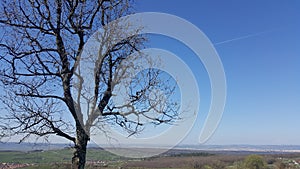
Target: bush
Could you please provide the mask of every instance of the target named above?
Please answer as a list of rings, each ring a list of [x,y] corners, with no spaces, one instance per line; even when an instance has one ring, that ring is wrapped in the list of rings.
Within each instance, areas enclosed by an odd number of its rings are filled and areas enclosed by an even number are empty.
[[[248,155],[244,161],[244,165],[245,169],[267,169],[267,166],[265,162],[261,156],[257,155],[249,155],[249,157]]]
[[[202,168],[205,169],[213,169],[211,166],[207,165],[206,165]]]
[[[232,168],[235,169],[244,169],[244,163],[241,161],[238,161],[234,162],[234,163]]]

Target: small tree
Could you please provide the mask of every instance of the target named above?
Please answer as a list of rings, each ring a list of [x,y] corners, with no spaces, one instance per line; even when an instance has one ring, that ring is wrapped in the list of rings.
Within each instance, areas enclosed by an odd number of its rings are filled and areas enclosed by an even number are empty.
[[[249,155],[249,157],[248,155],[244,161],[244,168],[247,169],[266,169],[267,167],[266,163],[265,162],[261,156],[257,155]]]
[[[0,25],[1,29],[0,48],[0,77],[2,90],[1,95],[2,104],[6,111],[2,114],[0,124],[1,138],[16,136],[21,136],[20,143],[33,135],[46,138],[50,135],[56,135],[64,138],[74,143],[74,155],[72,159],[73,168],[84,168],[86,160],[86,148],[93,128],[100,128],[106,125],[116,125],[125,129],[131,135],[141,130],[145,123],[150,123],[156,125],[164,123],[170,123],[178,117],[178,104],[171,98],[175,88],[171,83],[162,79],[162,71],[152,68],[142,71],[130,80],[130,71],[139,67],[140,60],[146,60],[149,65],[156,65],[155,61],[141,53],[146,37],[139,35],[139,29],[128,31],[126,25],[108,24],[112,21],[130,13],[130,8],[133,3],[129,0],[18,0],[7,1],[3,0],[0,5]],[[88,53],[83,57],[81,53],[87,40],[98,28],[103,28],[103,32],[94,36],[99,42],[99,49],[97,55]],[[117,97],[120,89],[119,85],[125,85],[127,98],[123,103],[116,104],[112,98]],[[85,81],[83,63],[91,65],[89,82]],[[154,90],[159,90],[164,92],[150,92]]]

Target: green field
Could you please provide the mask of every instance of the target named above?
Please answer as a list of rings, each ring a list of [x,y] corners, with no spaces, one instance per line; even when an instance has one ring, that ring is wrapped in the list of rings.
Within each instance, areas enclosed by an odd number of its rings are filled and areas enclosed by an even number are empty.
[[[61,150],[38,151],[23,152],[13,151],[0,151],[0,163],[11,163],[26,164],[24,163],[30,164],[34,164],[33,166],[27,167],[25,168],[28,169],[48,169],[65,168],[69,168],[72,156],[73,150],[71,149],[63,149]],[[115,166],[120,163],[118,162],[121,160],[126,160],[123,158],[110,153],[103,150],[93,149],[89,149],[87,153],[87,158],[89,162],[93,161],[97,161],[102,160],[100,161],[110,162],[111,166]],[[91,167],[87,168],[95,168],[95,166],[93,166],[87,165]]]
[[[0,162],[3,163],[38,163],[38,164],[45,163],[61,163],[70,162],[72,157],[73,150],[71,149],[63,149],[61,150],[37,151],[24,152],[12,151],[0,151]],[[116,161],[122,159],[121,157],[115,155],[110,153],[103,150],[93,149],[89,149],[87,153],[87,159],[90,161],[95,161],[99,160],[108,161]]]
[[[156,168],[165,169],[169,168],[176,169],[188,169],[192,168],[197,169],[245,169],[244,164],[249,154],[225,154],[219,153],[215,154],[202,152],[198,153],[188,153],[167,155],[143,159],[130,159],[117,156],[101,149],[88,149],[87,156],[87,169],[98,168],[117,168],[140,169],[145,169]],[[31,165],[22,169],[56,169],[71,168],[70,164],[72,156],[72,149],[63,149],[61,150],[37,151],[24,152],[10,151],[0,151],[0,163],[32,164]],[[267,154],[258,156],[262,159],[265,169],[286,169],[284,168],[293,169],[300,169],[300,165],[295,165],[295,161],[300,162],[300,154]]]

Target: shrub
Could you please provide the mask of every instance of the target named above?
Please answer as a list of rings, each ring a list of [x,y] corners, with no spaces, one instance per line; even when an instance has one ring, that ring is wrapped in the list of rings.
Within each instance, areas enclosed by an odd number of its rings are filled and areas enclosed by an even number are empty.
[[[213,169],[211,166],[207,165],[206,165],[202,168],[205,169]]]
[[[235,169],[244,169],[244,163],[241,161],[238,161],[234,162],[234,163],[232,168]]]
[[[267,167],[266,163],[265,162],[261,156],[257,155],[249,155],[249,157],[248,155],[244,161],[244,165],[245,169],[266,169]]]

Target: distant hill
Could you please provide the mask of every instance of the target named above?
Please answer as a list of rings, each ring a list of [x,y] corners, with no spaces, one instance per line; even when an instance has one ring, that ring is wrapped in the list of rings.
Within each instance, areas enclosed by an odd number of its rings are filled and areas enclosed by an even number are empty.
[[[224,152],[225,151],[232,152],[236,151],[240,152],[244,151],[245,152],[253,152],[260,153],[258,152],[271,153],[273,152],[278,153],[300,153],[300,145],[180,145],[175,148],[182,149],[202,150],[211,151],[220,151]]]
[[[68,147],[70,147],[70,145],[66,144],[59,144],[41,143],[19,143],[21,144],[14,142],[8,142],[6,143],[0,143],[0,151],[30,151],[45,150],[62,149]]]
[[[300,153],[300,145],[179,145],[173,149],[190,150],[212,151],[219,152],[230,152],[232,153],[237,152],[242,153],[240,152],[245,152],[268,153]],[[69,148],[72,146],[69,144],[63,144],[41,143],[24,143],[18,144],[20,143],[13,142],[1,143],[0,141],[0,151],[27,151],[50,150],[55,150],[67,148]],[[88,145],[88,148],[95,149],[103,149],[97,145],[93,143],[92,143]],[[157,146],[154,148],[164,148],[163,146],[161,147],[157,147]],[[144,148],[140,144],[139,148]],[[135,146],[130,146],[133,147]]]

